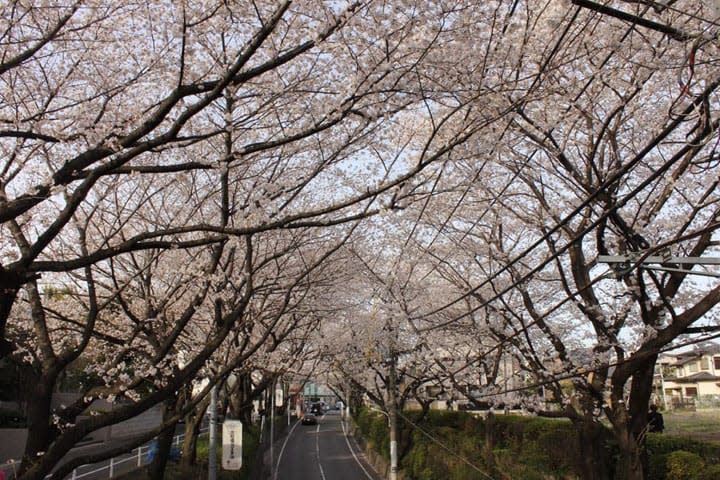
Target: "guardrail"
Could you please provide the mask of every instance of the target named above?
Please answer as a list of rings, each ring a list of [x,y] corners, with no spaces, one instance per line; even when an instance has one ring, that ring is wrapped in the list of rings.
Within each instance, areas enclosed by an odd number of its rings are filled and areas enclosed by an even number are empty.
[[[76,467],[70,475],[65,478],[75,480],[83,479],[92,480],[100,480],[113,478],[115,474],[124,474],[148,464],[153,460],[148,454],[152,448],[152,441],[120,456],[113,457],[106,461],[88,465],[83,465]],[[0,465],[0,471],[7,475],[12,475],[8,478],[14,478],[21,462],[10,458],[6,463]],[[184,433],[173,437],[173,445],[178,448],[184,438]],[[206,433],[209,429],[206,427],[200,430],[201,433]],[[103,471],[107,471],[107,476],[101,475]],[[48,479],[52,475],[48,475],[44,478]],[[91,467],[101,465],[94,468]]]

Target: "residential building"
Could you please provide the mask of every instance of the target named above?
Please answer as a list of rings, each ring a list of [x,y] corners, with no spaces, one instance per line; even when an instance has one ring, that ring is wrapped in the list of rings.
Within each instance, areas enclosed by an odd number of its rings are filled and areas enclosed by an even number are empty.
[[[655,378],[656,393],[659,402],[663,402],[667,408],[676,407],[693,406],[700,404],[717,405],[720,401],[720,344],[710,343],[685,352],[667,354],[659,357]]]

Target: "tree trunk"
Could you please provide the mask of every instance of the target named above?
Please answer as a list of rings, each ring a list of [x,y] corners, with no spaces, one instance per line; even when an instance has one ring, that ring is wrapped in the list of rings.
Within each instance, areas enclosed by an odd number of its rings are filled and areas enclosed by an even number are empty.
[[[642,461],[642,450],[631,431],[627,430],[623,434],[617,435],[619,450],[619,456],[616,465],[615,480],[644,480],[644,471]]]
[[[0,360],[9,355],[13,352],[15,348],[13,344],[6,339],[6,325],[12,308],[16,301],[18,292],[21,286],[24,282],[22,276],[15,272],[8,271],[0,264],[0,285],[3,285],[0,289]]]
[[[229,395],[229,414],[231,418],[241,420],[244,425],[251,425],[252,421],[253,401],[253,388],[251,378],[249,374],[243,374],[238,377],[235,385]]]
[[[578,434],[578,448],[580,475],[584,480],[608,480],[610,476],[607,459],[605,457],[605,447],[604,443],[605,439],[603,435],[604,429],[602,425],[598,424],[591,420],[580,420],[575,423]]]
[[[196,447],[201,425],[210,402],[210,396],[208,395],[185,417],[185,427],[181,461],[182,466],[190,467],[196,463]]]
[[[489,411],[485,421],[484,442],[482,450],[484,459],[491,475],[494,475],[496,467],[493,450],[495,446],[495,418],[493,412]]]
[[[148,476],[149,480],[163,480],[165,470],[170,454],[174,433],[174,425],[161,432],[156,439],[156,451],[154,459],[148,468]],[[164,406],[163,422],[173,413],[175,402],[169,399]]]
[[[184,435],[182,447],[181,465],[188,467],[195,465],[197,457],[197,440],[199,435],[202,416],[194,416],[192,417],[188,416],[185,421]]]
[[[615,477],[619,480],[643,480],[644,474],[647,470],[647,460],[645,438],[647,423],[647,411],[652,390],[652,383],[657,355],[651,357],[632,373],[628,412],[620,412],[622,417],[614,422],[616,436],[619,448],[619,456],[617,460]],[[613,379],[619,383],[623,379],[617,380]]]
[[[45,377],[35,377],[33,380],[33,386],[28,400],[27,413],[27,424],[28,434],[23,455],[22,464],[20,468],[20,473],[27,471],[31,464],[37,460],[39,452],[45,452],[53,439],[53,427],[50,423],[51,415],[51,401],[54,382],[47,381]]]

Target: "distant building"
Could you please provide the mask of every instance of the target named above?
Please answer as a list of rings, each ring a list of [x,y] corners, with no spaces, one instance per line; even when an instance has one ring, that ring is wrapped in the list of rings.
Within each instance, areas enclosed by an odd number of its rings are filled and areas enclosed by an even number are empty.
[[[706,344],[691,351],[679,353],[663,355],[659,358],[655,378],[655,391],[659,401],[664,401],[667,408],[693,406],[699,403],[706,403],[710,405],[720,404],[720,344]]]
[[[308,402],[324,402],[328,405],[334,405],[337,400],[337,396],[335,394],[327,385],[310,382],[304,384],[303,393],[304,400]]]

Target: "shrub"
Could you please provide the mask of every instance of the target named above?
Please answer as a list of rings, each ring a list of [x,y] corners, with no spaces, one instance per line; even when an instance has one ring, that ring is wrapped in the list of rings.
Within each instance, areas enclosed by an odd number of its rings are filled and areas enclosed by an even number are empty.
[[[720,464],[716,464],[708,466],[700,472],[698,476],[698,480],[715,480],[720,479]]]
[[[702,458],[695,453],[679,450],[669,454],[667,458],[667,465],[668,469],[667,480],[697,480],[699,474],[704,468],[704,462]]]
[[[718,463],[720,463],[720,442],[704,441],[700,441],[684,437],[679,437],[652,433],[647,436],[646,444],[648,452],[648,478],[654,480],[666,480],[671,479],[669,467],[669,458],[672,453],[680,451],[693,453],[703,459],[707,466],[701,473],[708,471],[713,471]],[[697,478],[706,479],[702,475]],[[711,476],[707,478],[720,478]]]
[[[529,465],[519,462],[514,452],[509,449],[498,449],[494,451],[497,467],[502,479],[513,479],[534,480],[547,480],[548,476]]]
[[[369,409],[361,409],[356,419],[356,423],[367,443],[369,448],[371,448],[386,459],[389,459],[389,441],[388,434],[387,417],[378,412],[373,411]]]
[[[694,440],[690,438],[672,436],[660,434],[651,434],[647,436],[646,444],[650,456],[668,454],[680,450],[695,453],[699,455],[709,463],[720,463],[720,442]]]
[[[421,419],[416,411],[402,414],[435,439],[431,440],[422,432],[400,418],[399,428],[401,435],[399,449],[401,453],[400,463],[409,478],[417,480],[464,480],[484,478],[475,468],[499,478],[548,479],[572,478],[581,472],[582,463],[580,438],[576,427],[568,420],[506,415],[494,416],[492,424],[467,412],[445,411],[431,411]],[[720,442],[704,442],[687,438],[656,434],[649,434],[647,438],[648,458],[648,480],[714,480],[720,478]],[[365,410],[357,417],[357,423],[369,446],[386,458],[389,454],[387,418],[379,413]],[[606,464],[602,466],[611,475],[617,455],[617,448],[608,429],[599,425],[591,431],[595,447],[604,449],[598,460]],[[493,444],[492,459],[486,459],[485,434],[488,425],[492,425]],[[492,472],[485,460],[492,460],[497,468]],[[435,442],[448,446],[452,450],[452,454]],[[462,458],[474,465],[468,465]]]

